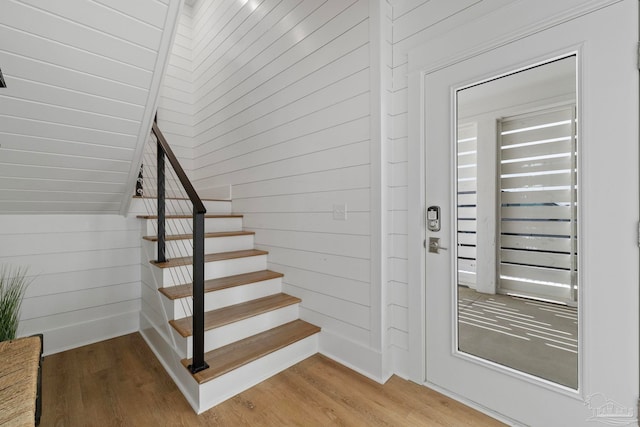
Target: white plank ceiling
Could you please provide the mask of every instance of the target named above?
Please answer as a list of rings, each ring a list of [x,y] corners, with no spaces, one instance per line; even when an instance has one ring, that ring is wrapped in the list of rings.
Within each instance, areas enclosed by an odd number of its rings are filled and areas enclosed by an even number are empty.
[[[132,192],[142,144],[147,136],[181,4],[181,0],[75,0],[53,1],[31,0],[3,0],[0,6],[0,65],[8,88],[0,89],[0,213],[123,213]]]

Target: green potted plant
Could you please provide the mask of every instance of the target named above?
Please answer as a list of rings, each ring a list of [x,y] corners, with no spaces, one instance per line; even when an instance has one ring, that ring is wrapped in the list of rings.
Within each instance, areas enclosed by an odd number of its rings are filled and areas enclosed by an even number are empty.
[[[28,267],[13,267],[6,264],[0,266],[0,341],[12,340],[16,338],[22,301],[27,288],[32,280],[27,275]]]

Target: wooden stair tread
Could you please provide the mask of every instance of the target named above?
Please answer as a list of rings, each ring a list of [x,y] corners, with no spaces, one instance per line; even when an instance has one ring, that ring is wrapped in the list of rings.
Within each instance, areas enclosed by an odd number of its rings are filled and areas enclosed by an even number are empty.
[[[264,313],[301,302],[299,298],[282,293],[260,298],[211,311],[205,313],[205,330],[209,330],[229,324]],[[173,328],[182,336],[186,338],[192,335],[192,317],[190,316],[181,319],[169,321]]]
[[[205,214],[205,219],[208,218],[243,218],[243,215],[237,214]],[[193,215],[166,215],[165,219],[189,219],[193,218]],[[156,215],[137,215],[136,217],[140,219],[156,219],[159,217]]]
[[[210,262],[247,257],[265,255],[269,252],[261,250],[251,249],[249,250],[244,250],[207,254],[205,254],[205,263]],[[181,257],[171,259],[164,262],[151,261],[152,264],[160,268],[167,268],[193,264],[193,257]]]
[[[296,320],[275,328],[205,353],[205,360],[210,367],[193,375],[194,379],[200,384],[207,382],[260,358],[319,332],[320,328],[301,320]],[[191,363],[191,359],[185,359],[181,362],[187,368]]]
[[[205,238],[229,237],[236,236],[253,235],[256,233],[252,231],[227,231],[225,232],[211,232],[205,233]],[[166,235],[165,239],[166,241],[177,240],[185,240],[194,238],[192,234],[177,234],[173,235]],[[154,242],[157,242],[158,238],[152,235],[153,236],[143,236],[143,239]]]
[[[205,282],[205,293],[234,287],[257,282],[283,277],[283,274],[269,270],[260,271],[207,280]],[[161,288],[158,290],[168,298],[172,300],[192,296],[192,284],[187,284]]]

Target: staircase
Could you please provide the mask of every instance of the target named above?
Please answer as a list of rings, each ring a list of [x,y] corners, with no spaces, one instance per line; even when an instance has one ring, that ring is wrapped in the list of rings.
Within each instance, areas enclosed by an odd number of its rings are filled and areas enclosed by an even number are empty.
[[[145,340],[196,412],[200,413],[318,352],[319,328],[299,319],[299,298],[282,293],[282,274],[267,269],[267,252],[254,248],[254,232],[243,231],[243,216],[232,214],[232,203],[228,200],[201,200],[158,127],[154,122],[140,173],[137,191],[157,198],[135,197],[130,210],[141,220],[141,251],[142,279],[140,331]]]
[[[208,212],[216,212],[205,216],[205,361],[210,367],[192,375],[188,369],[192,355],[192,286],[181,279],[191,277],[191,234],[167,235],[168,253],[179,254],[163,263],[156,262],[156,215],[137,215],[142,221],[142,291],[141,334],[198,414],[246,389],[316,353],[319,328],[299,319],[299,298],[282,293],[282,274],[267,269],[267,251],[254,249],[254,233],[242,230],[242,216],[231,214],[231,201],[204,201]],[[182,215],[167,215],[166,222],[190,221],[190,217]],[[174,224],[166,229],[180,229],[180,224]],[[132,209],[139,213],[142,209],[135,206],[136,200]]]

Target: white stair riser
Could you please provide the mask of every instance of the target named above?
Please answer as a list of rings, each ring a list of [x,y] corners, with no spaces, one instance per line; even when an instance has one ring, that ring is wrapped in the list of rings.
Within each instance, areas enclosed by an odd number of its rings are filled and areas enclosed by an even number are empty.
[[[232,213],[232,204],[231,200],[203,200],[203,203],[208,213],[212,214],[215,213],[221,213],[228,214]]]
[[[134,198],[131,203],[129,211],[129,215],[147,215],[156,214],[157,210],[157,199],[146,199]],[[230,214],[232,211],[232,205],[231,201],[215,200],[202,200],[208,214]],[[182,200],[181,201],[169,199],[166,202],[166,207],[170,213],[177,213],[192,212],[192,205],[190,201]]]
[[[317,353],[319,346],[319,334],[314,334],[238,368],[213,380],[207,382],[199,386],[199,399],[197,413],[199,414],[248,389],[278,373],[292,366]]]
[[[242,231],[242,217],[224,217],[220,218],[205,218],[205,232]],[[193,218],[174,218],[172,219],[167,219],[165,223],[166,232],[169,234],[188,234],[192,233],[193,227]],[[157,219],[148,219],[146,222],[146,235],[152,236],[157,234]]]
[[[205,352],[213,350],[284,324],[295,320],[299,318],[299,308],[298,304],[288,306],[255,316],[217,328],[209,330],[205,332]],[[192,358],[192,337],[185,338],[181,336],[173,329],[177,347],[185,352],[187,358]]]
[[[254,235],[239,235],[237,236],[215,237],[205,238],[205,254],[254,249]],[[192,256],[193,250],[193,239],[185,239],[183,240],[172,240],[166,241],[165,252],[167,258],[172,258]],[[154,259],[157,259],[157,242],[153,242],[148,240],[144,240],[143,244],[147,246],[147,253],[154,253]]]
[[[234,287],[212,292],[205,293],[205,311],[210,311],[275,294],[280,293],[282,288],[282,282],[280,277],[275,279],[267,280]],[[192,298],[188,297],[172,300],[169,299],[163,295],[163,301],[168,318],[175,320],[192,315]]]
[[[267,268],[267,255],[254,256],[231,259],[209,262],[205,263],[205,280],[235,275],[264,270]],[[156,283],[162,284],[162,287],[191,283],[192,279],[192,265],[186,265],[177,267],[161,268],[154,266],[153,270],[156,275]]]

